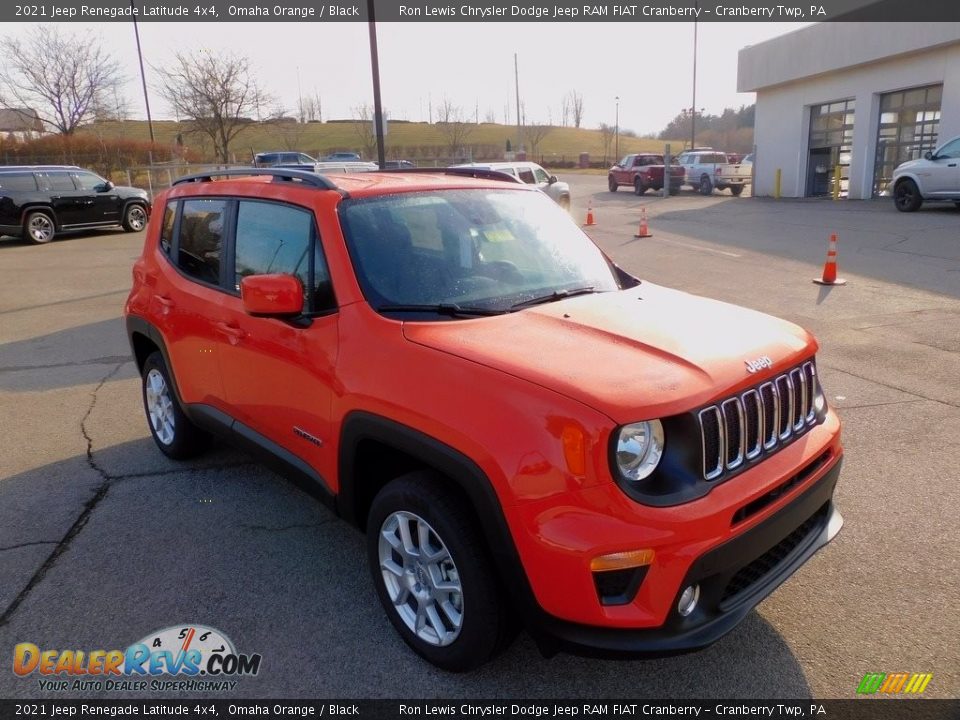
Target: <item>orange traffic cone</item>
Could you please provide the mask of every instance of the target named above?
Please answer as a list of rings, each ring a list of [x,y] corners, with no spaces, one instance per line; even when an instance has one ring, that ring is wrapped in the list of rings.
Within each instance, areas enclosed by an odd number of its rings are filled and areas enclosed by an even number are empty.
[[[592,207],[592,200],[588,204],[588,208],[585,225],[588,226],[592,226],[596,224],[594,218]]]
[[[829,245],[826,260],[821,278],[814,278],[812,282],[823,285],[845,285],[847,280],[837,277],[837,269],[838,241],[836,233],[832,233],[830,237]]]
[[[641,217],[638,231],[634,237],[637,238],[643,238],[652,237],[652,234],[649,230],[647,216],[645,207],[641,207]]]

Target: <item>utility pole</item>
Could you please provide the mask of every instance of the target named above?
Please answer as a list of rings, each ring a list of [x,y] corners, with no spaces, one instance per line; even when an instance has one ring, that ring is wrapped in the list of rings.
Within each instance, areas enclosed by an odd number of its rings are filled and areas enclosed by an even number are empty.
[[[619,95],[614,98],[616,102],[615,125],[615,155],[614,160],[618,162],[620,157],[619,150]]]
[[[517,120],[517,142],[522,149],[521,136],[521,120],[520,99],[519,86],[518,63],[518,58],[517,53],[514,54],[515,66],[515,78],[516,98]]]
[[[697,65],[698,24],[695,18],[694,23],[693,62],[693,82],[692,93],[691,116],[691,150],[695,147],[696,106],[696,87]],[[695,0],[695,8],[699,11],[699,1]]]
[[[379,167],[383,168],[385,163],[384,133],[380,85],[378,51],[374,5],[376,0],[367,0],[369,40],[371,57],[371,65],[374,95],[374,117]]]
[[[150,108],[142,54],[137,21],[137,16],[135,10],[134,0],[130,0],[131,13],[135,34],[138,57],[147,117],[149,132],[151,143],[155,143],[155,139]]]

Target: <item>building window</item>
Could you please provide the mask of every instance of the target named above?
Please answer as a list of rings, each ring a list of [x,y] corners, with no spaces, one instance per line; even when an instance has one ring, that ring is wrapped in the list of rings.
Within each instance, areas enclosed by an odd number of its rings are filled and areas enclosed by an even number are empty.
[[[935,149],[939,130],[942,84],[883,94],[880,99],[880,117],[878,131],[873,190],[874,197],[887,191],[894,169],[901,163],[922,157],[925,152]]]
[[[832,193],[835,180],[835,169],[839,164],[841,173],[840,192],[841,196],[846,195],[852,146],[855,111],[855,99],[847,99],[811,106],[807,184],[807,196],[828,195]]]

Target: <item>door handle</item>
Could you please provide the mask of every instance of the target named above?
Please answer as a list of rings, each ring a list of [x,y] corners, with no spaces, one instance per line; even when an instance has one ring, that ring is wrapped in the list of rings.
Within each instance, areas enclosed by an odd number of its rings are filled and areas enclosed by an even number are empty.
[[[154,297],[159,304],[165,308],[169,309],[174,307],[174,302],[170,299],[164,296],[160,295],[155,295]]]
[[[238,326],[225,322],[218,322],[216,325],[219,331],[226,335],[231,343],[232,344],[236,344],[245,337],[247,333]]]
[[[952,164],[948,164],[948,167],[957,167],[957,163],[950,163]]]

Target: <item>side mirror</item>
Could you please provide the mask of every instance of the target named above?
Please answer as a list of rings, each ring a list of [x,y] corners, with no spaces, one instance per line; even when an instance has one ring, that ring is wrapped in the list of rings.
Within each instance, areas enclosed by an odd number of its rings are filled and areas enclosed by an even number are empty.
[[[303,310],[303,288],[299,279],[293,275],[283,274],[266,274],[244,277],[241,281],[241,296],[245,312],[251,315],[272,317],[293,316],[301,314]]]
[[[930,150],[924,153],[924,158],[928,160],[932,160],[933,158],[933,154]]]
[[[554,175],[550,175],[548,179],[548,184],[552,185],[553,184],[557,182],[558,182],[558,178]]]
[[[108,180],[97,187],[98,192],[107,192],[115,188],[115,184]]]

